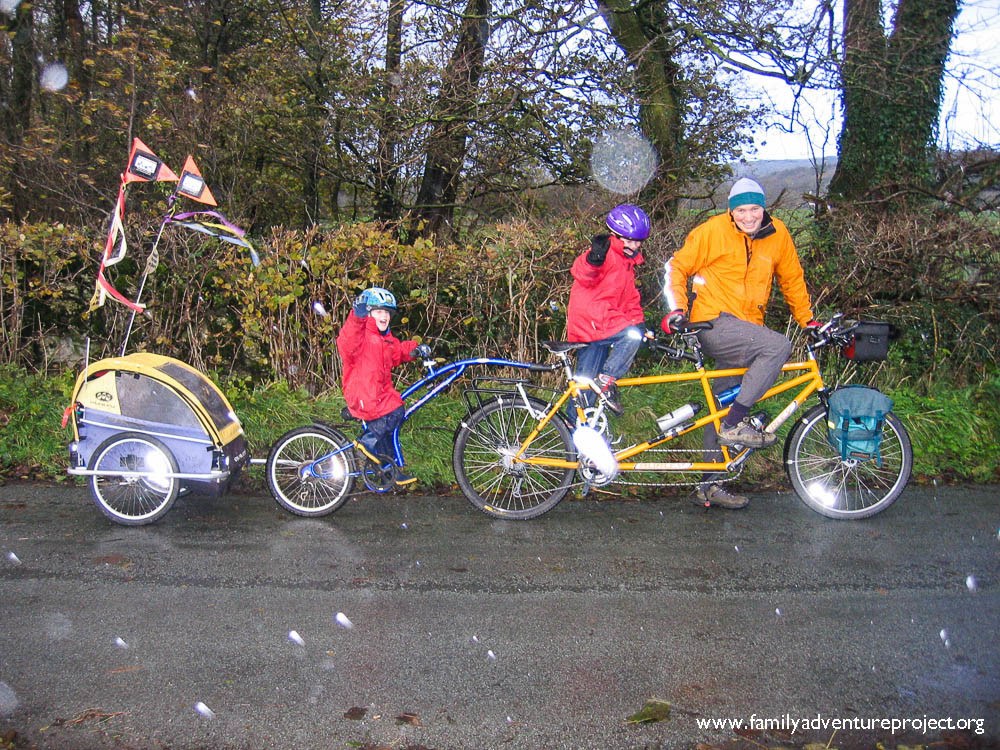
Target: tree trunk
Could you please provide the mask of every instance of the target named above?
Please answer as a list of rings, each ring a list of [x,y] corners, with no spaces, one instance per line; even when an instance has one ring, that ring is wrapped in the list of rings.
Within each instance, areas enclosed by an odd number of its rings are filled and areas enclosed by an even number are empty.
[[[902,192],[921,193],[929,188],[943,91],[943,76],[960,0],[899,0],[891,34],[885,34],[879,0],[845,0],[844,56],[841,78],[844,121],[839,141],[839,161],[829,188],[829,195],[845,199],[882,198]]]
[[[464,12],[458,41],[448,65],[442,75],[441,87],[433,115],[434,125],[427,144],[425,167],[413,214],[414,224],[424,223],[420,233],[426,236],[442,236],[450,233],[458,191],[460,174],[467,150],[470,122],[474,118],[479,84],[483,71],[486,45],[490,36],[488,18],[491,8],[491,0],[470,0]]]
[[[656,200],[659,209],[671,214],[676,210],[678,179],[684,151],[684,127],[679,104],[683,97],[683,72],[669,43],[671,24],[660,4],[650,3],[636,6],[629,0],[607,0],[597,4],[614,38],[636,70],[640,125],[643,133],[651,142],[658,156],[659,168],[643,193],[650,200]]]
[[[399,87],[398,75],[401,68],[403,15],[405,10],[405,0],[390,0],[386,43],[385,78],[383,85],[383,107],[380,127],[375,179],[375,219],[382,221],[393,221],[400,218],[400,205],[397,193],[399,166],[396,162],[397,142],[399,129],[396,111],[396,93]]]
[[[300,221],[303,228],[314,226],[319,222],[321,214],[320,167],[324,142],[324,120],[326,113],[326,76],[324,68],[324,51],[312,41],[316,34],[310,34],[306,50],[307,59],[312,66],[312,70],[307,75],[306,87],[308,92],[308,99],[305,106],[303,152],[301,156],[302,178],[302,212]],[[311,0],[309,17],[312,28],[318,32],[323,22],[321,0]]]
[[[87,45],[82,17],[78,3],[73,0],[64,0],[61,6],[56,32],[56,43],[60,59],[64,61],[68,72],[72,102],[61,107],[61,115],[65,122],[70,139],[67,145],[72,153],[76,164],[89,164],[93,157],[91,147],[93,142],[86,135],[86,130],[81,117],[82,104],[90,97],[90,71],[85,62]]]
[[[35,75],[34,60],[33,3],[19,3],[12,22],[7,29],[11,42],[12,54],[11,86],[7,106],[0,108],[5,111],[4,131],[11,148],[5,156],[10,163],[10,182],[8,189],[12,196],[11,212],[13,220],[18,221],[25,217],[30,207],[27,193],[22,187],[22,170],[19,152],[25,136],[30,127]]]

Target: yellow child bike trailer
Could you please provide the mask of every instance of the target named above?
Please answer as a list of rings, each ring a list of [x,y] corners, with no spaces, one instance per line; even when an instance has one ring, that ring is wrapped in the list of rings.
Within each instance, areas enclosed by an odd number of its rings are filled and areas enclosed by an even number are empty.
[[[251,459],[242,426],[225,396],[213,382],[197,369],[177,359],[142,352],[93,362],[78,376],[65,420],[72,422],[73,438],[69,446],[69,475],[87,476],[94,501],[108,518],[123,525],[144,525],[162,518],[182,491],[218,495],[224,493]]]

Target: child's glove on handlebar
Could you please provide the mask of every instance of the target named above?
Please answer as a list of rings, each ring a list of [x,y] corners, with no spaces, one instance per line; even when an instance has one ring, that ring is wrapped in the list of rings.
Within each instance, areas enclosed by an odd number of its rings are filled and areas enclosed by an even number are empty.
[[[689,324],[685,314],[682,310],[676,309],[665,315],[661,322],[661,327],[664,332],[670,334],[677,333]]]
[[[430,347],[426,344],[418,344],[413,351],[413,356],[418,358],[425,359],[431,357],[432,351]]]

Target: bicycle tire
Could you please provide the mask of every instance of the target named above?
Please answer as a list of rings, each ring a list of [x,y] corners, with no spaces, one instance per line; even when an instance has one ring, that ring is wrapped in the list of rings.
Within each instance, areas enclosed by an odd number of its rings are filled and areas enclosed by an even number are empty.
[[[145,525],[158,521],[171,507],[179,494],[180,482],[176,477],[161,477],[157,474],[176,474],[178,470],[176,459],[164,443],[156,438],[138,433],[126,432],[108,438],[99,445],[92,457],[89,469],[98,473],[89,476],[92,499],[105,516],[117,523],[129,526]],[[115,471],[147,472],[148,476],[115,476]]]
[[[895,502],[903,491],[909,479],[913,463],[912,445],[906,429],[895,415],[890,413],[886,417],[880,449],[881,465],[875,460],[860,461],[852,459],[842,460],[840,454],[827,440],[827,409],[818,404],[804,414],[789,433],[784,449],[785,468],[795,492],[807,507],[827,517],[837,519],[858,519],[871,517],[883,511]]]
[[[565,497],[573,483],[576,469],[554,468],[509,462],[514,453],[537,425],[537,414],[547,410],[545,402],[529,397],[530,407],[520,398],[507,398],[488,403],[464,419],[456,432],[453,454],[453,466],[459,486],[470,503],[485,514],[498,519],[526,520],[538,517],[551,510]],[[557,416],[536,437],[528,448],[527,455],[534,457],[548,456],[570,461],[576,461],[576,453],[568,426]]]
[[[353,483],[356,470],[353,450],[345,450],[352,442],[338,431],[326,427],[304,426],[288,431],[275,442],[270,451],[266,463],[266,474],[269,490],[279,505],[295,515],[310,517],[324,516],[340,508],[348,499]],[[318,466],[319,477],[312,472],[311,466],[316,459],[328,454],[332,454]]]

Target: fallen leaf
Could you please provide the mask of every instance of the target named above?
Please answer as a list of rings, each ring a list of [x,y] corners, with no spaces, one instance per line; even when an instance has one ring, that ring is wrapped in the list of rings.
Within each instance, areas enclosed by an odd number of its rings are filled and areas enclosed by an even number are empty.
[[[352,707],[345,712],[344,717],[353,720],[360,720],[364,718],[367,712],[367,709],[362,707]]]
[[[139,671],[143,669],[143,665],[129,665],[131,666],[126,666],[112,669],[108,671],[108,674],[120,674],[134,672]]]
[[[670,711],[670,702],[658,699],[653,698],[647,699],[642,709],[625,719],[627,723],[648,723],[661,721],[669,719]]]
[[[126,569],[132,566],[132,562],[128,557],[117,554],[111,554],[94,558],[93,562],[97,565],[117,566]]]
[[[125,712],[109,712],[95,708],[91,708],[80,713],[71,719],[67,720],[57,720],[54,724],[60,722],[67,725],[76,725],[95,720],[99,722],[103,722],[116,717],[123,716]]]
[[[422,726],[419,716],[412,713],[404,712],[396,717],[397,724],[407,724],[413,726]]]

